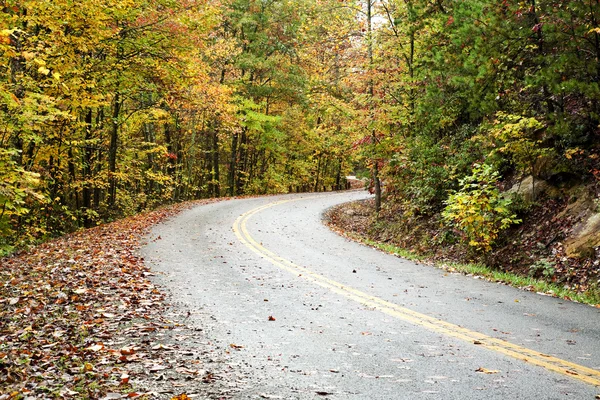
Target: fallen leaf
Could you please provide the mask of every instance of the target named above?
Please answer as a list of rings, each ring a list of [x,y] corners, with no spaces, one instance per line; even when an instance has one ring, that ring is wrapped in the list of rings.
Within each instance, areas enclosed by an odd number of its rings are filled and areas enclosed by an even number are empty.
[[[212,383],[215,379],[214,375],[210,372],[207,372],[203,378],[202,377],[202,382],[205,383]]]
[[[194,375],[198,375],[202,372],[206,372],[202,370],[196,370],[184,367],[178,367],[177,369],[176,367],[176,372],[179,373]]]
[[[191,399],[187,394],[183,393],[183,394],[178,395],[171,398],[171,400],[191,400]]]
[[[83,371],[86,372],[90,372],[94,370],[94,366],[90,363],[86,362],[83,366]]]
[[[120,380],[120,385],[124,385],[129,383],[129,379],[130,377],[129,375],[124,373],[124,374],[121,375]]]
[[[120,354],[123,355],[131,355],[135,353],[135,351],[133,347],[125,347],[120,349]]]
[[[274,321],[277,319],[275,317],[271,316],[269,316],[268,319],[270,321]]]
[[[100,343],[97,344],[86,348],[84,349],[87,350],[95,352],[99,351],[103,349],[104,349],[104,345]]]
[[[263,393],[262,392],[259,396],[262,398],[267,399],[283,399],[283,397],[274,395],[270,395]]]
[[[568,374],[576,376],[580,374],[577,374],[579,373],[569,370],[564,371]]]
[[[67,388],[62,388],[60,392],[61,396],[65,397],[68,396],[75,396],[80,394],[81,393],[77,392],[71,390]]]
[[[490,374],[495,374],[500,372],[497,370],[489,370],[485,368],[481,367],[480,367],[476,370],[475,371],[479,373]]]
[[[103,398],[102,396],[101,400],[107,400],[122,399],[123,397],[123,395],[118,393],[107,393]]]
[[[162,344],[158,344],[154,346],[153,345],[152,350],[174,350],[170,347],[166,346]]]
[[[150,372],[156,372],[167,369],[169,368],[166,366],[155,364],[156,365],[152,365],[149,369]]]

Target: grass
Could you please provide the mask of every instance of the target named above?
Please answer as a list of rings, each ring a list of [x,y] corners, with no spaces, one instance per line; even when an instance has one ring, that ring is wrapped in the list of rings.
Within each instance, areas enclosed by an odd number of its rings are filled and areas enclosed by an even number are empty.
[[[490,281],[495,282],[503,283],[507,285],[568,300],[582,303],[594,306],[600,306],[600,287],[594,287],[583,292],[579,292],[563,286],[542,279],[519,275],[508,272],[496,270],[482,264],[460,263],[448,263],[444,264],[434,263],[433,265],[449,272],[453,272],[482,277]],[[363,236],[352,233],[347,236],[364,244],[408,260],[422,262],[430,260],[427,256],[419,255],[406,249],[401,248],[391,244],[378,242],[374,241]]]

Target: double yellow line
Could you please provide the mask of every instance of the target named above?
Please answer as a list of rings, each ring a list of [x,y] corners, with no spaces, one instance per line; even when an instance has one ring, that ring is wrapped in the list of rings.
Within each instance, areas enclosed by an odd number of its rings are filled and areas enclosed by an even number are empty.
[[[252,251],[269,261],[276,266],[293,274],[365,306],[372,308],[398,319],[403,320],[441,334],[461,340],[544,368],[596,386],[600,386],[600,371],[596,370],[551,356],[474,331],[462,327],[409,309],[381,299],[325,277],[279,256],[264,247],[251,237],[245,224],[252,216],[268,208],[289,202],[308,199],[308,198],[277,201],[251,210],[238,217],[233,226],[233,231],[241,242]]]

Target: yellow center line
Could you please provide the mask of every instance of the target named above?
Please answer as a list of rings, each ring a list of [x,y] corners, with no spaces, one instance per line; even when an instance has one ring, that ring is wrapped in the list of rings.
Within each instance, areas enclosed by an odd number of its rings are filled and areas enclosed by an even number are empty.
[[[377,310],[393,317],[425,328],[431,331],[461,340],[544,368],[596,386],[600,386],[600,371],[564,360],[468,329],[400,306],[325,277],[280,256],[265,248],[250,235],[246,226],[247,221],[254,215],[268,208],[285,203],[313,198],[314,196],[297,199],[283,200],[267,204],[248,211],[237,218],[233,226],[234,233],[243,244],[255,253],[269,261],[277,267],[363,305]]]

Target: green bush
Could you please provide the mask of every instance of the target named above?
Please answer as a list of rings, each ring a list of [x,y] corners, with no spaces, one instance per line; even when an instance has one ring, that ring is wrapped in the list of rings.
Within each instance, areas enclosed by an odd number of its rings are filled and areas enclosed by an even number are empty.
[[[387,192],[407,202],[408,210],[417,215],[432,215],[442,210],[449,190],[456,189],[459,178],[469,173],[472,164],[482,157],[479,144],[470,140],[475,130],[471,125],[463,125],[447,136],[438,138],[430,136],[407,138],[403,144],[402,151],[392,155],[389,165],[384,169]]]
[[[512,199],[501,196],[500,192],[496,185],[500,175],[489,165],[483,165],[475,164],[472,174],[460,180],[460,189],[452,193],[445,203],[446,207],[442,214],[445,221],[450,223],[462,233],[468,241],[468,244],[478,250],[486,252],[490,251],[500,232],[513,224],[521,222],[510,209]]]

